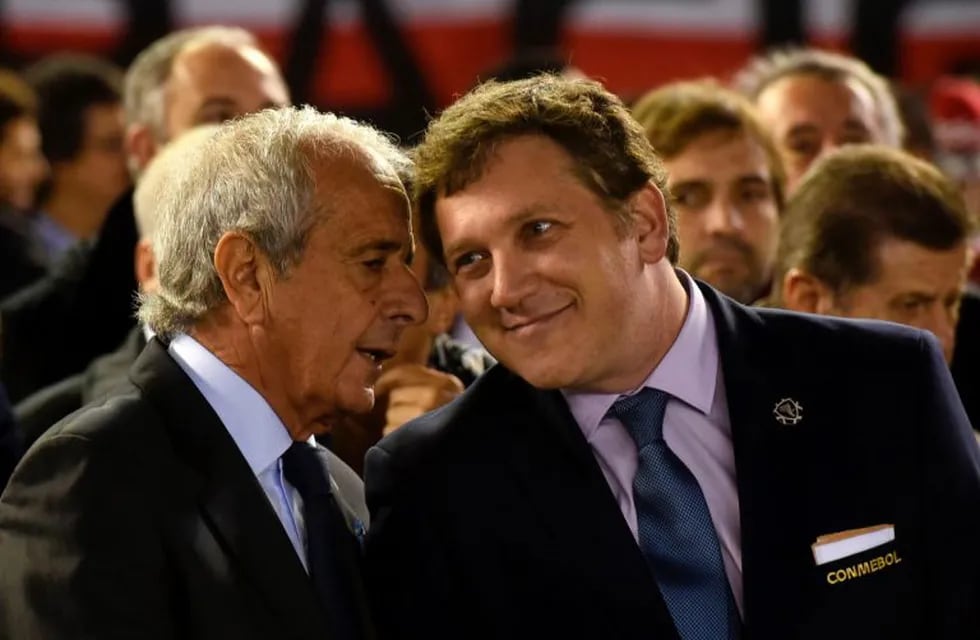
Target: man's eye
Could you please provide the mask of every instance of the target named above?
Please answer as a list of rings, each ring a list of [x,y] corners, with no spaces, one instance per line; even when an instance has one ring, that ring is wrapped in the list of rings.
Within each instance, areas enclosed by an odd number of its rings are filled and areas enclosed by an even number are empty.
[[[370,270],[373,271],[379,271],[383,269],[386,261],[384,258],[376,258],[370,260],[364,261],[362,264]]]
[[[686,209],[695,210],[703,208],[709,203],[711,196],[707,189],[694,187],[679,189],[672,193],[672,198],[675,205],[681,208]]]
[[[899,302],[899,307],[903,312],[910,313],[916,313],[927,306],[927,301],[919,299],[904,299]]]
[[[805,158],[815,157],[820,151],[820,144],[818,140],[802,139],[789,140],[787,148],[790,153],[796,156],[801,156]]]
[[[742,202],[749,203],[756,203],[764,201],[770,197],[770,193],[769,189],[762,187],[749,187],[741,190],[739,197]]]
[[[453,263],[456,271],[458,272],[463,269],[474,266],[483,260],[484,256],[478,252],[469,252],[459,256]]]
[[[850,131],[844,134],[838,141],[838,145],[857,144],[865,144],[871,142],[871,135],[869,131],[865,130],[860,130],[858,131]]]
[[[532,234],[536,235],[540,235],[545,233],[553,227],[553,223],[549,221],[540,220],[542,221],[534,221],[529,224],[529,229]]]
[[[231,110],[225,110],[220,110],[204,112],[199,116],[197,124],[221,124],[237,117],[237,113]]]

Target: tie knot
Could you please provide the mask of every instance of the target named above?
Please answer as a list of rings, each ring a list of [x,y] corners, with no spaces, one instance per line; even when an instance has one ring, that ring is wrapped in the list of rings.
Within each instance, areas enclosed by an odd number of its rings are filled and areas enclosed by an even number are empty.
[[[641,449],[652,442],[663,439],[663,421],[667,404],[669,397],[667,393],[657,389],[645,387],[633,395],[622,397],[614,403],[607,414],[619,420],[636,443],[638,448]]]
[[[306,442],[294,441],[287,451],[282,455],[283,472],[286,479],[299,493],[303,499],[307,500],[314,496],[323,496],[331,494],[330,483],[326,457],[322,455],[320,449]]]

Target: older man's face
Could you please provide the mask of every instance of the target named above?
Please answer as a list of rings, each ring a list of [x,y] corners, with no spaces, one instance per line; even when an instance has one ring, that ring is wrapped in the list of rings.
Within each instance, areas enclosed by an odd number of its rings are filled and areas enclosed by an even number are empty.
[[[857,318],[872,318],[905,324],[932,332],[941,343],[947,362],[952,360],[960,302],[966,285],[968,257],[966,243],[961,243],[947,250],[935,250],[907,241],[891,238],[882,242],[874,251],[878,267],[877,277],[870,283],[854,287],[837,300],[835,314]]]
[[[165,88],[165,102],[166,108],[165,129],[169,140],[186,130],[201,124],[216,124],[266,108],[286,106],[289,102],[288,91],[276,65],[266,54],[250,46],[232,46],[216,43],[207,43],[188,47],[177,56]]]
[[[412,249],[408,203],[404,192],[392,185],[395,176],[382,180],[360,160],[330,160],[315,164],[316,201],[323,212],[311,231],[301,261],[271,286],[268,304],[270,319],[258,337],[263,382],[287,403],[305,425],[313,425],[313,431],[325,431],[338,413],[363,413],[373,409],[374,387],[384,361],[395,354],[403,328],[425,320],[427,309],[422,289],[408,264]]]

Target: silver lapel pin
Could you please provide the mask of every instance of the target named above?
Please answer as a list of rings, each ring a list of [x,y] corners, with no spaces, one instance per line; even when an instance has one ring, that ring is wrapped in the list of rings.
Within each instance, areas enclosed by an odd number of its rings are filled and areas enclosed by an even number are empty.
[[[778,422],[783,425],[794,425],[800,422],[803,416],[802,413],[803,409],[801,404],[792,398],[783,398],[777,402],[773,410],[773,414]]]

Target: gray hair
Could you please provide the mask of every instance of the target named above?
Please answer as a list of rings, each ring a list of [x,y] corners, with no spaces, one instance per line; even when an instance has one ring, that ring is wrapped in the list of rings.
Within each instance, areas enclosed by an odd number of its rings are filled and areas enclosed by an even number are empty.
[[[147,125],[159,143],[167,141],[164,87],[170,76],[175,58],[190,45],[202,43],[218,43],[230,46],[245,46],[258,47],[258,42],[251,33],[238,27],[220,26],[205,26],[176,31],[156,41],[140,53],[128,68],[124,83],[124,107],[127,124],[142,124]]]
[[[165,191],[170,188],[174,174],[187,162],[200,153],[204,145],[219,129],[219,125],[200,125],[185,132],[167,144],[151,160],[141,175],[133,194],[133,205],[137,230],[141,239],[151,239],[155,233],[157,226],[159,203],[165,200]]]
[[[878,123],[885,139],[878,142],[901,149],[905,134],[896,99],[886,80],[857,58],[829,51],[809,48],[787,48],[773,50],[750,61],[733,79],[734,88],[755,101],[764,90],[778,80],[788,76],[812,75],[831,81],[855,81],[869,92],[873,100]]]
[[[182,162],[169,177],[167,188],[159,190],[156,231],[152,245],[158,266],[159,289],[155,293],[140,295],[139,319],[164,338],[191,328],[199,319],[228,301],[214,263],[214,252],[220,238],[231,231],[246,234],[268,258],[280,278],[302,258],[308,235],[318,217],[331,211],[328,203],[325,211],[315,205],[314,164],[321,160],[337,158],[363,158],[366,165],[383,181],[397,183],[403,190],[402,177],[410,174],[411,161],[387,137],[371,127],[343,117],[320,113],[311,107],[268,109],[222,125],[195,153],[182,155]]]

